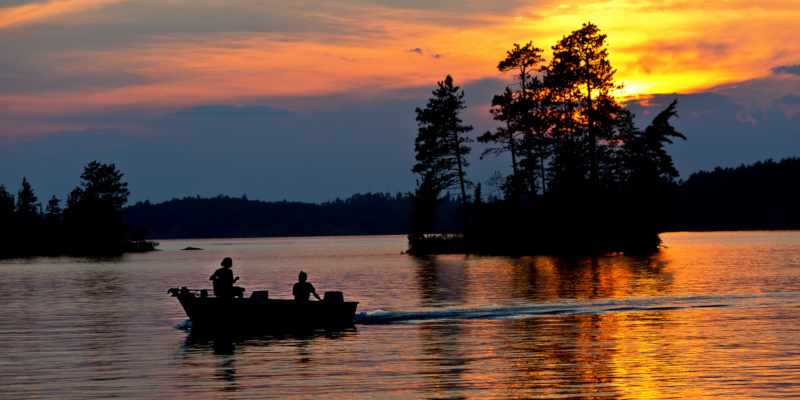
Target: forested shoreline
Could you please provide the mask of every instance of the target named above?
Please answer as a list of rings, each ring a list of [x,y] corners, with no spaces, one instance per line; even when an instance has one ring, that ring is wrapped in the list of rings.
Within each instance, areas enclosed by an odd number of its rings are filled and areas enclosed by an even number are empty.
[[[54,196],[43,207],[30,183],[23,177],[21,187],[15,196],[6,189],[5,185],[0,185],[0,258],[35,256],[53,256],[68,255],[73,256],[112,257],[128,252],[141,252],[154,250],[158,243],[145,240],[147,233],[147,228],[133,229],[122,221],[123,213],[122,209],[130,193],[122,179],[123,174],[112,164],[104,164],[94,161],[84,167],[79,186],[70,192],[62,209],[61,200]]]
[[[219,196],[212,198],[188,197],[158,203],[140,202],[125,208],[124,222],[133,227],[148,227],[153,239],[363,235],[408,234],[411,199],[405,194],[367,193],[317,204],[285,201],[267,202],[238,197]],[[666,216],[665,231],[768,230],[800,230],[800,209],[795,205],[800,203],[800,158],[789,158],[777,162],[769,160],[735,168],[717,168],[712,171],[700,171],[673,186],[673,196],[666,200]],[[438,211],[440,218],[435,233],[460,233],[463,226],[460,203],[451,196],[446,196]],[[489,208],[502,208],[503,203],[494,196],[486,197],[481,195],[481,206]],[[479,215],[470,213],[471,224],[484,224]]]
[[[133,227],[148,227],[150,238],[162,239],[317,236],[371,235],[404,234],[408,233],[410,202],[407,196],[399,192],[393,195],[389,193],[375,193],[357,194],[345,199],[337,199],[319,204],[287,201],[269,202],[248,199],[244,196],[238,198],[221,195],[211,198],[191,197],[177,198],[160,203],[140,202],[125,208],[124,222]],[[441,204],[441,214],[453,215],[458,205],[457,201],[449,200]],[[452,228],[447,220],[437,227],[439,233]]]
[[[67,207],[62,209],[58,199],[52,198],[44,209],[35,196],[31,184],[24,179],[16,197],[0,184],[0,219],[5,227],[0,252],[3,257],[34,255],[113,255],[128,251],[147,251],[155,248],[155,243],[144,238],[164,239],[369,235],[408,234],[412,201],[407,194],[373,193],[359,194],[318,204],[286,201],[268,202],[221,195],[213,198],[187,197],[154,204],[147,201],[120,208],[85,206],[102,191],[112,204],[116,192],[117,205],[127,191],[113,165],[92,164],[88,167],[84,182],[68,198]],[[777,230],[800,230],[800,164],[800,158],[789,158],[778,161],[766,160],[753,164],[696,172],[685,181],[673,183],[672,196],[665,201],[666,213],[664,231]],[[462,204],[453,196],[445,195],[437,210],[438,224],[434,231],[441,248],[463,231]],[[483,214],[468,210],[469,223],[481,227],[487,214],[503,212],[505,203],[501,199],[476,193]],[[89,228],[102,223],[100,234]],[[93,209],[101,214],[84,214]],[[111,178],[102,180],[100,174]]]

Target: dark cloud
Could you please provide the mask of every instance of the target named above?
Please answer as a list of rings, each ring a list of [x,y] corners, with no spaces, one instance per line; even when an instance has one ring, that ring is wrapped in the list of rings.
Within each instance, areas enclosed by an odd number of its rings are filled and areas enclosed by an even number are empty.
[[[294,115],[295,113],[285,110],[272,108],[265,106],[261,106],[239,107],[227,105],[201,105],[178,111],[170,115],[192,117],[252,117],[275,116],[283,116]]]
[[[416,53],[422,55],[423,51],[423,50],[419,48],[416,48],[408,50],[408,52],[411,52]]]
[[[785,74],[800,75],[800,64],[795,64],[791,65],[778,66],[771,69],[773,74]]]
[[[791,94],[790,94],[776,100],[774,100],[774,103],[779,104],[793,105],[797,105],[800,104],[800,96]]]

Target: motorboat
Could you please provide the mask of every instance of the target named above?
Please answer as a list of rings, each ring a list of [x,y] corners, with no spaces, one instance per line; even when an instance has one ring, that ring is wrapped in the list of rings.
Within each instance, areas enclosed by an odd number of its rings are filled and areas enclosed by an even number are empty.
[[[255,291],[248,297],[244,297],[244,288],[237,288],[227,296],[211,296],[208,289],[192,290],[182,286],[182,288],[169,288],[168,293],[177,298],[191,321],[193,330],[223,330],[232,332],[257,330],[284,331],[315,329],[343,328],[352,326],[358,302],[344,301],[342,292],[325,292],[322,301],[284,299],[270,299],[268,291]]]

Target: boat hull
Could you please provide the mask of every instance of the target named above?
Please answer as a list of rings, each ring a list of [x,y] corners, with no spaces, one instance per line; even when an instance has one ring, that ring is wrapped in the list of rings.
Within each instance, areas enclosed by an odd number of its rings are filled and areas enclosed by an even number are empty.
[[[192,329],[209,330],[271,330],[275,331],[288,330],[330,328],[339,328],[352,326],[358,302],[326,301],[301,301],[280,299],[199,297],[191,293],[183,293],[176,296],[192,323]]]

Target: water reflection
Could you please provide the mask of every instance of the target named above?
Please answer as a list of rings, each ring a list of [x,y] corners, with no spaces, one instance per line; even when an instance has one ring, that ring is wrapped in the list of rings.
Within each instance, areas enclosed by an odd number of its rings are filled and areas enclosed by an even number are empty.
[[[468,354],[467,347],[463,346],[465,330],[461,321],[450,321],[442,323],[427,323],[419,326],[419,339],[422,344],[422,353],[425,357],[420,359],[421,373],[426,380],[422,390],[428,394],[459,393],[465,389],[465,377],[469,372],[470,361]],[[454,399],[463,399],[467,397],[457,395],[449,398]]]
[[[181,347],[181,358],[178,366],[182,374],[186,374],[186,379],[205,382],[219,392],[227,393],[254,389],[249,385],[242,385],[241,380],[251,380],[255,376],[265,379],[283,374],[278,370],[290,363],[300,365],[313,363],[316,358],[324,354],[331,341],[353,341],[357,339],[357,331],[354,327],[340,330],[315,331],[296,333],[251,334],[232,334],[190,333]]]
[[[651,256],[641,257],[622,255],[577,258],[573,259],[551,256],[518,257],[442,256],[413,257],[419,305],[425,307],[452,307],[481,303],[506,302],[513,299],[524,301],[549,301],[557,299],[580,299],[587,300],[636,296],[656,296],[670,293],[674,280],[669,267],[669,259],[660,253]]]
[[[226,248],[215,253],[167,251],[127,256],[122,262],[63,259],[0,261],[7,285],[0,285],[0,334],[4,342],[0,371],[3,398],[208,398],[443,399],[609,398],[632,399],[699,398],[799,398],[800,364],[800,232],[780,233],[670,234],[663,237],[669,248],[652,257],[607,256],[594,258],[445,256],[413,258],[393,249],[336,246],[334,256],[326,249],[309,253],[301,243],[284,252],[270,241],[266,252],[249,245],[238,256]],[[261,276],[264,283],[281,276],[292,276],[309,265],[319,266],[319,280],[359,301],[359,312],[393,317],[385,324],[360,325],[357,332],[222,338],[197,336],[172,328],[187,318],[177,302],[163,293],[168,286],[207,284],[209,260],[231,255],[250,261],[248,277]]]
[[[427,306],[455,306],[465,302],[470,289],[470,282],[469,271],[462,257],[420,256],[413,256],[418,288],[422,305]]]
[[[655,370],[667,379],[673,374],[675,338],[669,335],[681,326],[671,312],[621,312],[594,314],[542,316],[490,321],[436,320],[418,324],[420,346],[425,357],[418,360],[425,383],[421,389],[428,398],[469,398],[489,388],[502,392],[505,398],[548,397],[617,398],[623,393],[630,393],[630,376],[635,375],[637,382],[648,382],[647,374]],[[460,257],[450,256],[416,257],[414,262],[420,305],[424,307],[469,306],[473,301],[485,304],[494,298],[507,301],[519,300],[526,304],[566,299],[587,300],[669,295],[675,281],[667,260],[662,253],[646,257],[615,255],[571,259],[549,256],[525,257]],[[658,360],[647,360],[655,355]]]

